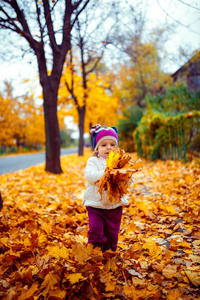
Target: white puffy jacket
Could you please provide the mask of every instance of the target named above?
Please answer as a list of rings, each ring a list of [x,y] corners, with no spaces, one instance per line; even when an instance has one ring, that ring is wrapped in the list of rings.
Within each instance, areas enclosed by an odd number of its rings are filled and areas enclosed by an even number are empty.
[[[113,209],[119,206],[126,205],[130,204],[129,203],[125,197],[122,197],[120,203],[116,203],[114,204],[110,202],[107,198],[107,193],[104,189],[101,195],[98,191],[98,186],[94,184],[98,179],[100,179],[104,172],[106,165],[106,159],[99,157],[93,156],[88,159],[87,164],[85,170],[85,176],[87,180],[87,184],[83,199],[83,205],[98,208],[109,209]]]

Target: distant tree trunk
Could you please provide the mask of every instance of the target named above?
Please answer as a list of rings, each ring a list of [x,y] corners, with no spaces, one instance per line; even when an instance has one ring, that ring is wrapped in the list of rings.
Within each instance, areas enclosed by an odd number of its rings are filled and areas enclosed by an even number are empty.
[[[82,107],[78,107],[79,121],[79,156],[83,156],[84,148],[84,126],[85,110],[86,109],[85,105]]]
[[[101,59],[103,55],[103,50],[101,54],[101,55],[96,57],[94,60],[93,55],[87,53],[90,53],[89,49],[85,48],[87,39],[86,38],[84,42],[84,36],[83,38],[82,33],[83,35],[85,30],[81,30],[81,24],[78,19],[77,25],[78,37],[78,42],[77,46],[79,47],[81,60],[82,76],[83,98],[83,106],[80,106],[79,103],[78,99],[79,97],[75,95],[74,86],[74,79],[73,74],[77,71],[74,69],[73,58],[72,48],[70,52],[71,74],[71,84],[68,84],[67,80],[65,80],[65,83],[68,90],[71,94],[72,97],[74,101],[75,106],[78,112],[79,122],[79,150],[78,152],[79,156],[82,156],[84,151],[84,124],[86,108],[88,104],[87,105],[88,94],[90,90],[87,85],[88,78],[88,74],[94,71]],[[83,27],[84,28],[86,23],[85,23]],[[86,71],[86,69],[87,65],[88,67]],[[92,52],[94,52],[93,49]]]
[[[1,196],[1,191],[0,193],[0,211],[3,207],[3,200]]]
[[[91,133],[90,136],[90,141],[92,150],[94,150],[93,143],[93,138]],[[89,127],[89,132],[90,134],[90,130],[93,124],[90,122]]]
[[[84,143],[84,124],[86,107],[87,95],[87,82],[84,58],[84,46],[83,39],[80,35],[80,47],[81,57],[82,75],[83,82],[84,96],[84,104],[83,106],[78,108],[79,116],[79,134],[80,132],[79,141],[79,156],[81,156],[83,155]],[[78,29],[80,30],[80,28]],[[78,32],[80,33],[80,31]]]

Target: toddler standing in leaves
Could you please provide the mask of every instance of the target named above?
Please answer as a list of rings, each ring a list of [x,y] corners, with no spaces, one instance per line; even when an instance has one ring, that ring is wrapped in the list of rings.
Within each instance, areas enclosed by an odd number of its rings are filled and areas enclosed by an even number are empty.
[[[111,203],[108,198],[105,190],[104,189],[101,195],[98,191],[99,188],[97,182],[102,176],[106,167],[106,159],[109,155],[110,151],[113,150],[115,146],[118,146],[118,142],[117,127],[102,127],[98,124],[91,128],[91,132],[93,137],[93,144],[95,152],[94,156],[89,158],[85,169],[85,176],[87,180],[87,186],[84,194],[83,203],[86,207],[88,214],[89,220],[88,243],[92,243],[96,247],[100,247],[103,252],[109,249],[115,252],[117,248],[118,236],[121,224],[122,210],[122,206],[130,204],[124,197],[121,198],[119,203]]]

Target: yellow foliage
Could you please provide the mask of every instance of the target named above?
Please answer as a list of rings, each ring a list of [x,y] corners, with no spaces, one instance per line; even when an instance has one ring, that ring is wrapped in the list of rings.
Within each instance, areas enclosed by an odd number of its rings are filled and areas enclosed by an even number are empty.
[[[19,112],[19,108],[16,102],[17,102],[16,99],[4,98],[0,93],[0,129],[1,127],[0,134],[0,145],[11,146],[15,144],[15,139],[14,137],[17,132],[19,132],[20,123]]]
[[[17,142],[26,143],[27,146],[41,144],[42,146],[45,142],[44,117],[42,107],[37,107],[34,101],[33,96],[23,96],[23,102],[15,98],[11,95],[5,99],[0,93],[0,110],[1,114],[0,119],[0,146],[2,145],[9,146],[16,145]]]

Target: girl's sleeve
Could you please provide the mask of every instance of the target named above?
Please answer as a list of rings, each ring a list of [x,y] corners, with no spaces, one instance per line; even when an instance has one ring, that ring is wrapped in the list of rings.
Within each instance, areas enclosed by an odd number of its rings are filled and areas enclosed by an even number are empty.
[[[93,161],[89,159],[86,166],[85,171],[85,176],[88,182],[91,182],[89,183],[93,184],[102,177],[103,173],[104,175],[104,170],[100,170],[100,172],[97,167]]]

